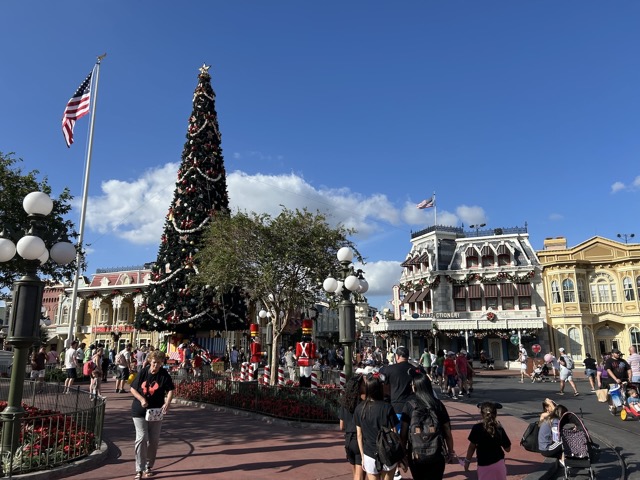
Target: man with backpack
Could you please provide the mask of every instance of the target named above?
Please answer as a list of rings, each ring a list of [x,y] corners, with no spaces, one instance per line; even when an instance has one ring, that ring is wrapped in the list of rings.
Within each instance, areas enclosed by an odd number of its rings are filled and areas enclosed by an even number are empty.
[[[565,348],[559,348],[560,380],[560,391],[556,393],[560,395],[564,395],[565,384],[568,383],[570,384],[574,391],[574,395],[576,396],[580,395],[578,391],[572,376],[572,372],[574,367],[574,362],[571,356],[565,352]]]
[[[116,355],[115,359],[115,363],[117,367],[116,382],[116,386],[115,393],[125,393],[124,386],[129,377],[130,373],[131,363],[131,357],[132,345],[128,343],[125,348]]]

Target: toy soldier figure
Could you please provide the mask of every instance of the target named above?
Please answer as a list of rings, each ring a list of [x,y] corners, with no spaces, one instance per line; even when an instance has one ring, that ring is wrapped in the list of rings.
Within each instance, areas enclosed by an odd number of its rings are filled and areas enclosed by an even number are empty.
[[[316,355],[316,345],[312,341],[313,320],[309,319],[302,320],[302,341],[296,344],[296,354],[298,366],[300,367],[300,387],[311,388],[311,377],[312,369]]]
[[[263,354],[259,336],[259,324],[250,324],[250,332],[252,340],[250,347],[250,352],[251,354],[250,361],[253,367],[253,374],[252,379],[257,380],[258,376],[259,365]]]

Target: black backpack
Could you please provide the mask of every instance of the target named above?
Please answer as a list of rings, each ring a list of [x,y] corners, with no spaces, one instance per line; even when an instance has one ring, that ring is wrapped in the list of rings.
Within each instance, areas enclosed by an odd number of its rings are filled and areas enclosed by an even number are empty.
[[[391,466],[402,460],[405,455],[405,451],[400,439],[400,437],[395,429],[385,426],[378,431],[376,442],[376,467],[378,470],[382,470],[382,465]]]
[[[427,407],[419,405],[414,401],[409,402],[413,408],[409,428],[409,440],[411,448],[411,457],[414,462],[419,463],[427,463],[442,460],[446,453],[446,445],[442,430],[442,426],[435,412]]]
[[[539,421],[534,421],[529,424],[526,429],[521,439],[520,444],[525,450],[538,453],[539,451],[538,441],[539,425]]]

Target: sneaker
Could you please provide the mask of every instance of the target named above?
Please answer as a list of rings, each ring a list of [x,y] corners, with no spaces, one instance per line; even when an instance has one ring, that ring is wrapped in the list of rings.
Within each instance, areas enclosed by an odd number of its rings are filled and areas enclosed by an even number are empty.
[[[558,395],[564,395],[564,392],[560,391],[561,392],[557,392]]]
[[[398,471],[397,470],[394,476],[394,480],[402,480],[402,474]]]
[[[576,391],[574,394],[574,396],[579,396],[579,392]]]
[[[520,383],[524,383],[524,381],[522,379],[518,382]]]
[[[119,393],[120,391],[121,390],[117,389],[116,388],[115,393]]]
[[[119,393],[125,393],[127,392],[123,389],[121,389]]]
[[[595,389],[591,389],[591,392],[595,392]]]
[[[455,395],[451,397],[453,398],[451,399],[458,400],[458,396]]]

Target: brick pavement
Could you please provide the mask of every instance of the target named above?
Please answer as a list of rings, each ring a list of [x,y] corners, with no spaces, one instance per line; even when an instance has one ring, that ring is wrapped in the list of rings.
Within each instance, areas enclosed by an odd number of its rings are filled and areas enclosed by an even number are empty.
[[[237,411],[177,402],[163,423],[163,434],[158,454],[155,479],[188,479],[253,480],[320,479],[347,480],[351,478],[349,466],[344,458],[343,436],[336,426],[323,426],[298,424],[290,425],[286,422]],[[135,471],[133,448],[134,434],[130,413],[131,394],[117,394],[113,392],[114,383],[109,381],[106,385],[107,407],[104,436],[109,451],[102,456],[100,467],[90,462],[76,466],[76,472],[64,471],[51,471],[41,478],[51,480],[58,478],[104,480],[133,479]],[[500,418],[513,443],[513,448],[507,456],[509,479],[521,479],[532,473],[548,471],[549,467],[540,455],[525,451],[518,444],[527,422],[505,414]],[[458,454],[464,455],[467,447],[466,438],[471,427],[479,418],[475,402],[445,400],[452,422],[455,447]],[[447,465],[446,480],[468,479],[460,465]],[[485,375],[512,375],[507,371],[494,371]],[[403,478],[412,478],[408,471]],[[470,468],[475,471],[475,461]]]

